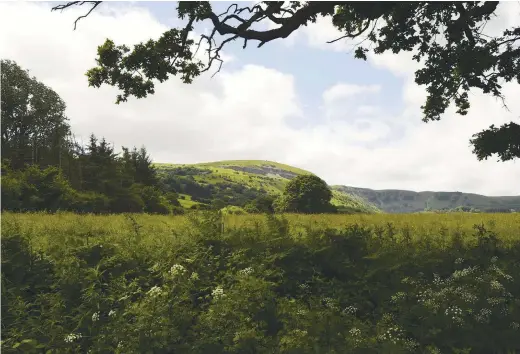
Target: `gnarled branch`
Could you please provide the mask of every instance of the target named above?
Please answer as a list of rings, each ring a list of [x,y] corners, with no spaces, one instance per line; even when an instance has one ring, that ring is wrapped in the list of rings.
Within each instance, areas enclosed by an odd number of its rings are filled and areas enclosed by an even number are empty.
[[[80,6],[85,4],[86,3],[92,4],[92,6],[88,12],[84,15],[79,16],[74,22],[74,29],[75,31],[77,27],[77,23],[80,19],[88,17],[92,12],[102,1],[73,1],[65,4],[55,6],[55,7],[51,8],[51,11],[61,10],[62,11],[65,9],[75,5],[79,5]]]

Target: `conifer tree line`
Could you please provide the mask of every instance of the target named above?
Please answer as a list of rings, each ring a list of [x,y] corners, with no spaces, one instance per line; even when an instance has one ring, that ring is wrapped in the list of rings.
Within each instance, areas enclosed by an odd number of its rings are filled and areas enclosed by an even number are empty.
[[[145,147],[131,149],[122,146],[122,154],[116,154],[113,146],[103,138],[99,139],[93,133],[85,145],[78,143],[71,130],[65,111],[66,105],[56,92],[35,78],[13,61],[1,59],[1,152],[2,156],[1,177],[1,202],[2,210],[20,211],[47,211],[68,210],[76,212],[110,213],[129,212],[167,213],[182,212],[176,195],[162,189],[151,159]]]

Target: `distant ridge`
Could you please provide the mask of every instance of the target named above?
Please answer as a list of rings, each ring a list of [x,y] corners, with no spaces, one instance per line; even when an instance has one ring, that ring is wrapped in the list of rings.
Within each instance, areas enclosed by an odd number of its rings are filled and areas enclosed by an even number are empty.
[[[313,174],[308,171],[288,165],[266,160],[228,160],[222,161],[198,163],[194,164],[170,164],[158,163],[154,164],[163,178],[177,174],[190,174],[190,181],[185,181],[192,184],[191,179],[205,189],[210,185],[216,194],[226,197],[225,189],[233,189],[242,194],[252,194],[256,193],[275,196],[281,194],[287,182],[298,175]],[[378,208],[357,196],[333,189],[333,196],[332,203],[341,209],[354,212],[371,213],[381,212]],[[186,207],[190,207],[194,204],[192,195],[186,194],[181,202]],[[233,202],[232,197],[228,202]]]
[[[416,212],[425,210],[451,210],[459,208],[478,210],[484,212],[499,212],[520,211],[520,196],[487,196],[473,193],[437,191],[423,191],[419,192],[395,189],[377,190],[355,187],[336,185],[331,188],[348,194],[355,195],[376,206],[384,212],[395,213],[405,213]]]
[[[396,213],[410,213],[428,210],[452,210],[457,209],[490,212],[501,212],[520,211],[520,196],[486,196],[472,193],[423,191],[419,192],[397,189],[375,190],[368,188],[355,187],[340,185],[331,186],[333,193],[333,204],[342,207],[369,213],[379,212]],[[218,190],[223,184],[228,184],[234,188],[250,190],[258,190],[268,195],[277,195],[281,193],[289,180],[299,175],[313,173],[300,168],[276,162],[264,160],[226,160],[191,164],[176,164],[156,163],[155,165],[161,174],[171,173],[175,169],[190,169],[194,170],[192,179],[203,186],[212,185]],[[187,207],[193,205],[190,195],[186,195],[187,200],[183,202]]]

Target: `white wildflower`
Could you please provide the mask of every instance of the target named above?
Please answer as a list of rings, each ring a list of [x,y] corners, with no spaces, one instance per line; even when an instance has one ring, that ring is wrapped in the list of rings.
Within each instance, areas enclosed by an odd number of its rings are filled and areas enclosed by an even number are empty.
[[[183,266],[179,264],[174,264],[171,268],[169,272],[171,276],[175,276],[184,274],[186,272],[186,268]]]
[[[394,302],[394,303],[404,299],[406,296],[407,295],[403,292],[399,292],[397,293],[391,297],[391,301]]]
[[[293,333],[299,336],[306,336],[308,332],[305,330],[296,329],[292,331],[294,332]]]
[[[464,259],[462,258],[458,258],[455,260],[455,264],[462,264],[464,261]]]
[[[349,314],[355,314],[357,312],[357,308],[353,306],[347,306],[343,311],[344,313]]]
[[[99,312],[95,312],[92,316],[92,321],[95,322],[99,320]]]
[[[239,271],[239,274],[244,275],[249,275],[253,272],[253,268],[252,267],[248,267]]]
[[[449,306],[445,311],[445,315],[448,316],[452,315],[453,316],[461,316],[462,314],[462,309],[456,306]]]
[[[417,342],[412,339],[406,339],[404,342],[405,347],[410,351],[415,352],[415,351],[419,345]]]
[[[395,344],[399,341],[405,340],[404,339],[404,333],[400,328],[396,326],[397,327],[391,327],[385,332],[377,338],[382,341],[390,341]]]
[[[462,300],[466,302],[467,303],[474,303],[479,299],[473,294],[465,291],[460,294]]]
[[[162,293],[162,291],[160,287],[156,286],[153,286],[147,293],[148,295],[152,297],[160,296]]]
[[[212,292],[212,296],[216,299],[217,299],[221,298],[225,296],[223,288],[219,286],[217,286]]]
[[[108,314],[110,318],[111,317],[114,317],[116,315],[116,311],[112,310],[110,310]]]
[[[324,302],[326,307],[327,307],[334,310],[335,309],[337,309],[337,307],[333,298],[328,297],[323,299]]]
[[[70,343],[71,343],[83,337],[82,336],[81,334],[76,334],[72,333],[66,336],[65,337],[65,342]]]
[[[495,280],[492,280],[490,283],[491,288],[494,290],[502,290],[504,288],[502,284],[499,282]]]
[[[492,312],[490,309],[484,308],[483,308],[474,316],[476,321],[481,323],[486,322],[489,320],[489,316],[490,316]]]
[[[511,322],[510,326],[511,326],[512,329],[517,330],[520,328],[520,324],[517,322]]]
[[[489,297],[491,298],[487,298],[487,302],[493,307],[500,305],[506,299],[501,298]]]
[[[360,335],[361,333],[361,331],[357,328],[353,328],[349,330],[350,335],[355,337]]]
[[[477,267],[469,267],[461,270],[457,270],[453,272],[452,277],[454,279],[465,277],[474,273],[477,269]]]

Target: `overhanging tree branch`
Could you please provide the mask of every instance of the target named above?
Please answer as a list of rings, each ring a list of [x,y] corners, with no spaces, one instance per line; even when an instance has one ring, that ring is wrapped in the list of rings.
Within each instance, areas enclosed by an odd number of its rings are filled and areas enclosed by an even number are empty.
[[[76,30],[77,24],[77,23],[80,19],[88,17],[97,6],[103,2],[101,1],[73,1],[66,4],[60,5],[58,5],[52,8],[51,11],[61,10],[62,11],[65,9],[75,5],[79,5],[80,6],[85,4],[86,3],[92,4],[92,6],[88,12],[84,15],[79,16],[74,22],[74,30]]]
[[[503,84],[509,82],[520,82],[520,27],[505,28],[500,36],[492,36],[482,33],[486,24],[494,16],[498,6],[497,1],[471,2],[398,2],[394,1],[356,2],[333,2],[317,1],[299,2],[265,1],[252,6],[229,5],[225,12],[216,15],[209,1],[178,2],[177,10],[179,19],[189,19],[183,28],[173,28],[163,34],[162,38],[135,45],[133,50],[123,45],[117,46],[109,39],[98,48],[97,66],[88,71],[89,85],[96,87],[106,84],[118,87],[122,93],[115,103],[124,102],[130,96],[141,98],[154,93],[154,79],[162,82],[173,76],[180,77],[183,82],[191,83],[193,79],[217,64],[219,73],[223,63],[221,52],[228,43],[237,40],[243,40],[243,49],[253,40],[261,47],[274,40],[287,38],[300,28],[315,22],[320,16],[331,20],[333,26],[341,33],[337,38],[326,43],[333,43],[346,38],[355,38],[368,33],[364,40],[354,45],[355,58],[366,59],[369,50],[375,54],[413,52],[413,59],[422,64],[415,74],[415,83],[425,86],[428,96],[423,107],[423,121],[439,120],[449,106],[454,103],[459,114],[466,115],[470,107],[469,92],[476,89],[502,99]],[[74,1],[56,6],[52,10],[62,10],[75,5],[92,4],[89,11],[75,21],[87,17],[102,1]],[[212,27],[210,33],[201,35],[197,44],[190,36],[196,23],[208,21]],[[269,29],[259,29],[255,26],[265,20],[278,27]],[[203,64],[196,55],[202,45],[207,56]],[[514,135],[510,138],[514,147],[519,138]],[[494,133],[505,137],[502,131]],[[507,151],[505,157],[511,156]]]

